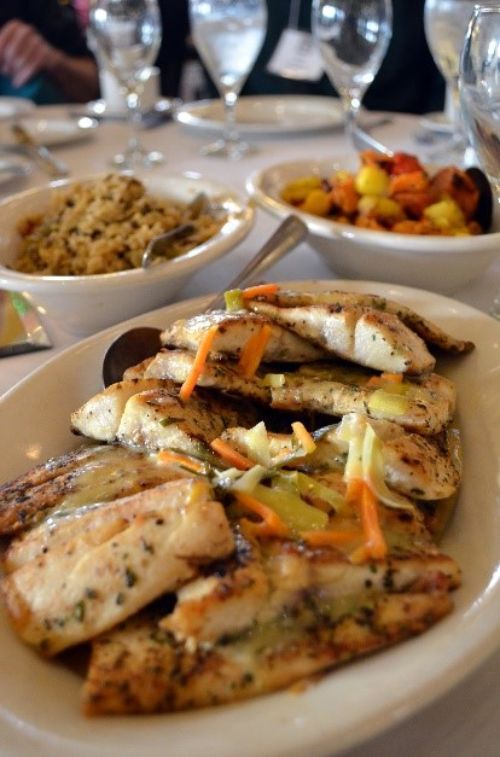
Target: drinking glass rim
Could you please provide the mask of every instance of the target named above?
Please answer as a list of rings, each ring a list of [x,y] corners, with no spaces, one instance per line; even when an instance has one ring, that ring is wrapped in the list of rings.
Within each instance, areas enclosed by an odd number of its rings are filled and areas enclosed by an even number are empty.
[[[485,14],[494,13],[500,13],[500,6],[495,6],[487,4],[475,3],[473,10],[473,17],[475,17],[481,13],[487,13]]]

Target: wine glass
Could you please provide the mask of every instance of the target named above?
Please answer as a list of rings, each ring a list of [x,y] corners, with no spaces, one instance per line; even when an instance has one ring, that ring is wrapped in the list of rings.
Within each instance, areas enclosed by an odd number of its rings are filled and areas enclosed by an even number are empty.
[[[201,149],[204,155],[223,155],[237,160],[249,151],[248,143],[240,141],[236,121],[235,109],[240,91],[254,64],[264,41],[267,23],[267,10],[265,0],[191,0],[189,5],[192,35],[197,50],[217,88],[224,104],[225,123],[223,137]]]
[[[446,81],[453,132],[451,138],[443,153],[450,153],[457,152],[463,157],[466,146],[461,119],[458,86],[460,56],[463,46],[468,23],[475,4],[474,0],[426,0],[424,11],[424,22],[426,39],[435,63]]]
[[[157,151],[147,152],[140,143],[138,132],[141,122],[140,99],[149,76],[161,42],[161,20],[157,0],[96,0],[91,6],[89,20],[89,40],[98,60],[119,82],[127,105],[130,128],[130,135],[127,147],[123,152],[114,156],[113,163],[124,169],[131,169],[135,167],[148,167],[163,160],[163,156]]]
[[[487,175],[496,197],[497,217],[500,210],[500,6],[484,4],[475,7],[468,27],[460,63],[460,73],[459,88],[464,126],[481,166]],[[493,316],[500,320],[500,292],[494,302],[491,312]]]
[[[313,0],[311,20],[312,32],[318,44],[327,76],[339,93],[345,113],[346,132],[349,137],[354,130],[363,95],[373,80],[384,58],[392,33],[392,8],[390,0]]]

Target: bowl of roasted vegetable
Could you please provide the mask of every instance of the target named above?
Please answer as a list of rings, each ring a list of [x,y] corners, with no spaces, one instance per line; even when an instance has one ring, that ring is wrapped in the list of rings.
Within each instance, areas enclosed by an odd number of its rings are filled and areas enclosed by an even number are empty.
[[[255,173],[247,180],[247,189],[261,207],[277,217],[284,217],[292,210],[306,222],[310,233],[309,243],[338,275],[412,285],[447,293],[452,292],[480,275],[496,257],[500,249],[500,218],[493,217],[491,189],[479,169],[462,170],[454,166],[436,167],[425,166],[414,156],[400,152],[389,158],[367,150],[354,159],[306,160],[278,164]]]

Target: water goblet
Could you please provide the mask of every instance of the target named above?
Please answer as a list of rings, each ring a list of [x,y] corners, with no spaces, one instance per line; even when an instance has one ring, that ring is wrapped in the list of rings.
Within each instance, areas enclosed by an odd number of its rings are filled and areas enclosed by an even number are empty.
[[[89,42],[98,60],[117,80],[122,90],[127,107],[130,130],[128,145],[124,151],[114,156],[113,163],[124,169],[145,168],[162,161],[163,157],[158,151],[147,152],[141,144],[138,134],[142,117],[140,106],[140,100],[159,49],[161,38],[161,20],[157,0],[96,0],[91,6],[89,20]]]
[[[475,0],[426,0],[424,11],[424,22],[426,39],[435,62],[446,82],[452,126],[452,133],[451,137],[442,149],[433,154],[433,159],[438,159],[442,156],[462,163],[467,145],[461,120],[458,85],[460,57],[462,50],[469,20],[475,4]]]
[[[482,168],[487,175],[496,198],[497,210],[497,218],[500,211],[500,7],[484,4],[475,6],[468,28],[460,62],[459,92],[464,126]],[[500,293],[498,293],[490,313],[500,321]]]
[[[346,132],[349,137],[354,130],[363,95],[373,80],[384,58],[392,33],[392,8],[390,0],[313,0],[311,20],[312,32],[318,44],[326,73],[332,84],[339,93],[345,113]]]
[[[195,46],[213,81],[222,99],[224,108],[224,130],[223,137],[201,149],[204,155],[223,155],[235,160],[241,157],[250,149],[248,143],[240,141],[237,127],[235,110],[240,91],[254,64],[264,41],[267,23],[267,12],[265,0],[190,0],[189,7],[192,33]]]

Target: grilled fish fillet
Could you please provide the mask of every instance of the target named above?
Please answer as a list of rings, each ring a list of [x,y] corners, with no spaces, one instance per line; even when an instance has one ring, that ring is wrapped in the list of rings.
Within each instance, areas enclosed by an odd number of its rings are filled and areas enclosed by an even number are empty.
[[[293,616],[302,605],[306,596],[308,602],[320,597],[322,602],[339,603],[361,594],[374,595],[386,592],[419,592],[448,591],[460,586],[460,570],[451,558],[436,552],[432,545],[421,551],[377,562],[375,572],[373,564],[354,565],[339,551],[327,548],[311,550],[286,542],[274,546],[270,554],[258,556],[256,546],[245,554],[240,564],[234,565],[234,558],[229,562],[226,573],[220,564],[216,574],[198,578],[178,590],[174,611],[159,622],[160,627],[170,631],[179,642],[191,640],[197,643],[212,644],[225,637],[232,636],[257,623],[270,623],[286,614]]]
[[[243,397],[264,404],[269,404],[271,397],[270,390],[259,381],[252,379],[246,379],[238,369],[236,364],[226,361],[206,361],[202,374],[198,380],[198,386],[217,389]],[[145,376],[153,378],[160,377],[169,379],[178,384],[182,384],[191,371],[194,360],[194,355],[188,351],[178,350],[163,350],[158,353],[150,364],[146,367]]]
[[[394,403],[385,393],[385,402],[379,403],[375,401],[381,397],[381,388],[368,384],[366,378],[359,384],[356,379],[348,378],[334,368],[323,364],[306,366],[294,372],[284,373],[281,386],[271,386],[271,407],[282,410],[306,410],[315,411],[334,416],[342,416],[348,413],[355,412],[367,415],[371,418],[391,421],[409,430],[425,435],[437,435],[450,422],[454,414],[456,393],[453,384],[446,378],[433,374],[424,378],[415,385],[408,383],[408,390],[405,395]]]
[[[73,431],[97,440],[114,441],[140,449],[151,450],[166,448],[174,448],[190,454],[199,454],[210,441],[220,435],[224,428],[235,423],[251,424],[256,417],[250,407],[243,408],[235,403],[207,393],[192,395],[188,402],[182,402],[178,396],[178,389],[171,383],[148,378],[140,381],[124,381],[113,385],[93,397],[71,416]],[[149,383],[158,384],[158,388],[133,392],[134,386],[144,387]],[[126,401],[121,401],[125,391]],[[117,394],[118,400],[113,399]]]
[[[213,311],[209,313],[197,315],[188,319],[177,320],[162,333],[161,339],[164,346],[196,352],[202,338],[211,327],[218,325],[218,330],[209,356],[213,359],[229,356],[237,359],[250,338],[260,331],[265,324],[270,325],[272,331],[263,356],[264,362],[295,362],[299,363],[317,360],[325,357],[325,351],[289,330],[282,327],[265,317],[248,311],[229,313],[225,311]]]
[[[71,414],[71,425],[73,431],[100,441],[110,442],[115,440],[120,422],[127,403],[129,399],[140,392],[157,389],[161,389],[176,394],[175,386],[169,381],[154,379],[135,378],[113,384],[87,401],[83,406]]]
[[[451,602],[447,594],[402,594],[386,595],[372,599],[361,598],[352,604],[349,610],[327,621],[318,612],[258,629],[230,642],[207,649],[176,643],[168,632],[158,629],[155,618],[136,618],[122,628],[115,629],[93,642],[91,660],[83,692],[83,711],[88,715],[171,712],[237,701],[281,689],[303,678],[330,669],[336,665],[388,646],[425,631],[450,611]]]
[[[460,354],[470,352],[475,346],[473,342],[454,338],[432,322],[424,318],[414,311],[406,306],[377,295],[346,292],[338,290],[315,292],[304,292],[281,290],[275,295],[266,297],[266,301],[281,307],[301,307],[319,304],[341,307],[355,307],[370,308],[395,315],[427,343],[453,354]]]
[[[14,534],[30,527],[53,508],[66,509],[96,501],[106,501],[126,496],[174,479],[184,477],[181,469],[158,463],[157,459],[119,446],[98,445],[79,449],[51,459],[24,474],[0,488],[0,534]]]
[[[299,335],[326,350],[331,354],[370,368],[387,372],[417,374],[434,370],[435,358],[429,353],[423,340],[394,314],[377,310],[352,306],[344,307],[334,305],[320,304],[292,307],[282,307],[259,300],[250,300],[247,305],[252,311],[261,313],[277,323],[294,331]]]
[[[197,574],[198,566],[228,555],[234,549],[234,540],[222,506],[210,500],[210,488],[201,481],[188,480],[165,484],[122,501],[102,504],[98,518],[85,520],[83,529],[76,537],[74,533],[74,517],[54,524],[48,550],[8,574],[2,581],[1,588],[10,621],[23,640],[50,655],[95,636],[119,623],[165,592],[174,590]],[[63,534],[68,527],[68,540]]]

